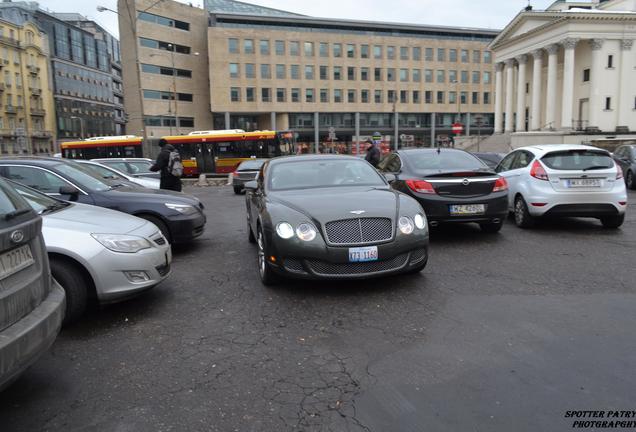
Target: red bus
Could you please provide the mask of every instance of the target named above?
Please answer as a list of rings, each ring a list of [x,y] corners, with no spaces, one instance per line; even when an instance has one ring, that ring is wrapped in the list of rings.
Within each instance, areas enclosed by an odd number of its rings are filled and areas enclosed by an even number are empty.
[[[122,136],[94,137],[79,141],[70,141],[61,143],[61,147],[62,157],[72,159],[120,158],[142,157],[142,138],[132,135],[126,135]]]
[[[214,173],[221,174],[233,172],[241,161],[252,158],[269,158],[278,156],[295,154],[295,144],[294,133],[290,131],[262,131],[246,132],[237,128],[236,130],[196,131],[187,135],[173,136],[167,136],[151,139],[153,147],[157,145],[160,138],[175,147],[180,154],[185,168],[189,161],[196,161],[196,173]],[[196,174],[190,170],[189,175]]]

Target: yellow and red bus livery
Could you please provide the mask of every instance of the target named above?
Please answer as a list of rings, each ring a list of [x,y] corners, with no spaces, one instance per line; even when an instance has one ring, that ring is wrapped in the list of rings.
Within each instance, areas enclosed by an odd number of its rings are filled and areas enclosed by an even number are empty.
[[[294,154],[294,134],[289,131],[280,132],[274,131],[262,131],[246,132],[240,129],[230,130],[202,131],[191,132],[187,135],[173,136],[165,136],[160,138],[175,147],[180,154],[185,167],[186,162],[196,163],[196,168],[192,168],[191,172],[196,170],[197,173],[214,173],[221,174],[233,172],[241,161],[252,158],[269,158],[284,155]],[[151,145],[158,145],[158,142]]]
[[[94,137],[79,141],[70,141],[61,143],[61,150],[63,158],[76,159],[116,158],[142,157],[142,138],[132,135],[126,135],[122,136]]]

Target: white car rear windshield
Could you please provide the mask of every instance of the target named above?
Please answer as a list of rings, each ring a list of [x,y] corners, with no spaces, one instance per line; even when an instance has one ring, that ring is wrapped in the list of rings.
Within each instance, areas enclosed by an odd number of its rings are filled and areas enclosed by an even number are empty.
[[[614,162],[607,152],[600,150],[565,150],[563,151],[557,151],[549,153],[542,157],[541,160],[548,168],[556,170],[585,170],[608,169],[614,167]]]

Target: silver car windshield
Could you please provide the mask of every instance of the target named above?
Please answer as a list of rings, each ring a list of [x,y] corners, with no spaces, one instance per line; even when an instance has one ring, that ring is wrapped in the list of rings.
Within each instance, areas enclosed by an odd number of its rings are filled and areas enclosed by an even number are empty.
[[[54,199],[46,195],[33,190],[17,183],[12,184],[15,189],[38,214],[42,214],[48,211],[57,210],[66,207],[71,204],[62,201]]]
[[[310,160],[275,164],[268,172],[268,190],[283,190],[347,186],[386,186],[385,182],[378,172],[366,162],[353,159],[339,159],[335,160]]]

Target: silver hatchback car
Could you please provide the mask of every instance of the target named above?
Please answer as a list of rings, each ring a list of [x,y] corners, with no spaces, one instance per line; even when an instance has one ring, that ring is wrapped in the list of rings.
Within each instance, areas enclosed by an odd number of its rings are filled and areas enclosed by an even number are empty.
[[[43,219],[42,231],[50,262],[52,274],[66,292],[66,313],[65,322],[73,321],[83,314],[90,300],[96,300],[100,305],[124,300],[152,288],[168,277],[172,258],[170,244],[153,223],[125,213],[94,206],[58,200],[17,183],[11,182],[15,189]]]
[[[509,210],[514,212],[515,222],[521,228],[530,228],[538,217],[586,217],[599,219],[605,228],[617,228],[622,225],[627,207],[627,196],[622,172],[607,151],[599,148],[583,145],[555,144],[557,145],[539,145],[519,148],[510,153],[501,161],[496,170],[501,175],[506,178],[509,188]]]

